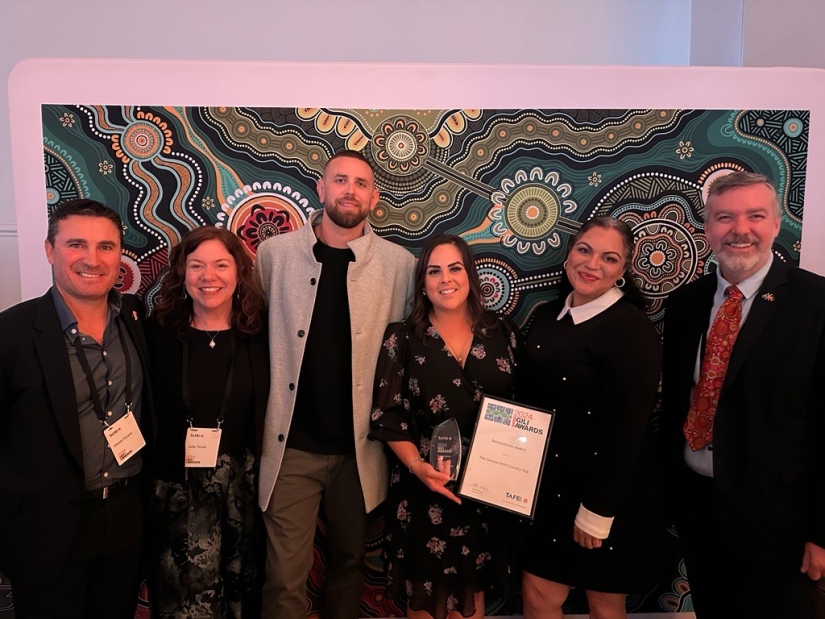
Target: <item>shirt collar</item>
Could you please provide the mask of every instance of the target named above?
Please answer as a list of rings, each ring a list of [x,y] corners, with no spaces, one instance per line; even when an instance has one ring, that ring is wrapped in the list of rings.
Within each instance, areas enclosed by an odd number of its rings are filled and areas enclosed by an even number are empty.
[[[772,253],[764,266],[759,269],[756,273],[736,285],[746,300],[759,291],[772,265],[773,259]],[[721,273],[721,269],[717,269],[717,289],[716,294],[724,296],[725,290],[732,284],[725,279]]]
[[[624,292],[614,286],[594,300],[579,306],[573,307],[571,305],[573,293],[571,292],[565,300],[565,305],[557,317],[557,320],[561,320],[568,312],[576,325],[591,319],[612,306],[624,296]]]
[[[77,320],[59,292],[56,286],[52,286],[51,291],[53,302],[62,330],[72,343],[78,335]],[[122,300],[119,293],[112,289],[108,293],[109,321],[120,312],[122,304]]]

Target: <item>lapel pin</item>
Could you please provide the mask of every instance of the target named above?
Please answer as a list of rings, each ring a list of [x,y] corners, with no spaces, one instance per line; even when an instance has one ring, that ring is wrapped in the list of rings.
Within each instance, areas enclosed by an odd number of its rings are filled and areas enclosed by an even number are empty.
[[[138,321],[138,313],[135,311],[133,311],[132,314],[134,320],[137,321]]]
[[[773,302],[775,299],[774,295],[771,293],[766,293],[762,295],[762,299],[769,302]]]

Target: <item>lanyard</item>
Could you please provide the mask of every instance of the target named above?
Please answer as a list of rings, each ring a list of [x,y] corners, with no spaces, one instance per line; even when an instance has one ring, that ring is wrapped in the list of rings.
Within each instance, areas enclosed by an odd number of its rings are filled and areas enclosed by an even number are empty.
[[[230,365],[221,406],[217,419],[217,426],[219,429],[224,421],[227,408],[231,393],[234,373],[234,364],[236,348],[236,339],[234,333],[230,329]],[[187,419],[190,427],[193,427],[189,394],[189,345],[190,337],[185,337],[183,344],[182,375],[181,381],[182,383],[182,395],[184,404],[188,412]]]
[[[101,424],[105,427],[109,427],[98,393],[87,357],[78,337],[73,342],[80,363],[86,378],[95,412]],[[131,361],[131,357],[121,325],[121,320],[119,316],[116,319],[116,324],[121,345],[125,361],[126,375],[125,398],[125,405],[127,413],[131,411],[132,403]]]

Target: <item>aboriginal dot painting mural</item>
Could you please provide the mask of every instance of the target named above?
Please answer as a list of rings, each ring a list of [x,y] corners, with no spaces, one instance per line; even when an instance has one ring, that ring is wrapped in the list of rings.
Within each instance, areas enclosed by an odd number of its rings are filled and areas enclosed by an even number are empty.
[[[186,230],[203,225],[221,226],[239,235],[251,257],[265,239],[299,229],[320,205],[314,186],[328,157],[342,148],[358,150],[371,162],[382,197],[369,219],[377,233],[418,253],[426,238],[437,233],[459,234],[471,245],[482,280],[486,306],[526,326],[537,306],[557,296],[567,243],[584,221],[599,214],[627,221],[638,240],[632,262],[639,284],[652,301],[648,315],[658,326],[668,293],[715,268],[702,225],[703,201],[713,180],[733,170],[757,171],[774,179],[781,198],[782,228],[773,250],[778,259],[798,265],[804,202],[809,113],[803,110],[575,109],[451,109],[447,110],[111,106],[91,105],[43,105],[43,143],[48,207],[75,197],[93,197],[119,210],[126,228],[119,289],[141,296],[151,310],[169,252]],[[656,588],[628,601],[634,612],[690,610],[689,590],[672,533],[673,554]],[[367,617],[403,616],[403,601],[384,598],[381,553],[382,520],[377,517],[371,529],[362,614]],[[325,548],[323,525],[317,537],[315,565],[309,583],[312,612],[319,613]],[[488,599],[489,615],[519,613],[518,605]],[[584,600],[571,596],[568,611],[585,612]]]
[[[653,301],[650,317],[658,322],[667,293],[711,269],[711,253],[702,231],[703,199],[714,178],[732,170],[756,170],[775,180],[782,199],[783,226],[774,250],[782,260],[799,263],[809,113],[802,111],[739,110],[375,110],[299,108],[52,106],[43,107],[44,155],[48,205],[76,197],[92,197],[119,209],[126,225],[120,289],[140,295],[151,309],[168,252],[186,230],[199,225],[223,226],[240,236],[251,256],[265,239],[300,228],[320,205],[314,186],[328,157],[344,147],[362,152],[372,162],[382,198],[369,219],[379,234],[417,253],[427,237],[439,233],[460,234],[472,246],[483,282],[487,307],[526,324],[537,305],[557,295],[567,242],[586,219],[606,214],[629,222],[638,241],[632,264],[643,290]]]

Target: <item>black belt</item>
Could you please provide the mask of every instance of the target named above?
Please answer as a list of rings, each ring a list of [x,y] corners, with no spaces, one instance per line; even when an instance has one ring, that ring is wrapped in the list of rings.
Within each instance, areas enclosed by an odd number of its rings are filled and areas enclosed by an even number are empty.
[[[100,499],[104,500],[125,490],[130,485],[134,484],[136,480],[132,477],[119,480],[108,486],[101,489],[85,491],[84,499]]]

